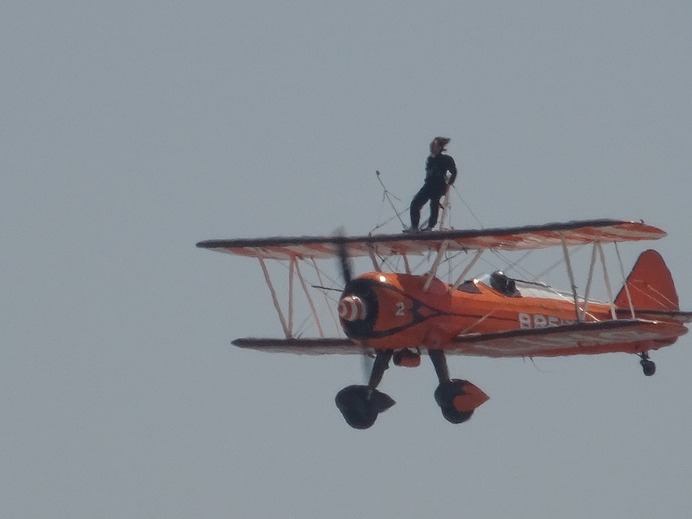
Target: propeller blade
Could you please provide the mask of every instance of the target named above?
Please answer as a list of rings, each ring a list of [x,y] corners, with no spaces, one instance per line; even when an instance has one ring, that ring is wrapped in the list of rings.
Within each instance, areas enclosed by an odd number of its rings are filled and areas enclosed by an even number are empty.
[[[345,240],[338,240],[336,245],[341,276],[345,287],[353,280],[353,268],[351,259],[346,246]],[[363,373],[364,383],[367,384],[370,379],[375,362],[374,358],[364,352],[362,356],[362,362],[361,366]],[[343,238],[344,234],[343,228],[340,228],[337,232],[338,238]]]
[[[337,244],[337,251],[339,259],[340,267],[342,278],[344,285],[348,285],[351,281],[353,277],[351,261],[344,241],[338,241]]]

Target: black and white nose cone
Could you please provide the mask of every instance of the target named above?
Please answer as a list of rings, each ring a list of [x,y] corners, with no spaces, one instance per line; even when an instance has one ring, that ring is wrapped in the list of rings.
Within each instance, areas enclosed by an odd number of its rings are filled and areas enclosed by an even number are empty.
[[[366,319],[367,315],[367,309],[366,305],[360,297],[353,295],[347,295],[340,300],[338,307],[338,311],[340,318],[350,322]]]

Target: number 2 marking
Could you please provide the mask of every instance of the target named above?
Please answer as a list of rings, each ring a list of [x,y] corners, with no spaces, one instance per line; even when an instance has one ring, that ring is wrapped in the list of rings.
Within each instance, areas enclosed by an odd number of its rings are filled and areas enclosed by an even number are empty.
[[[405,306],[404,302],[400,301],[396,303],[396,307],[395,316],[398,317],[404,317],[405,313]]]

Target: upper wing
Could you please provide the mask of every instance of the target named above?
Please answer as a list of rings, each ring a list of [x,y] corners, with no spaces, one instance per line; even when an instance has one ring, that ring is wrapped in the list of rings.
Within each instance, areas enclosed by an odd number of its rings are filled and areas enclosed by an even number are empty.
[[[338,256],[338,244],[344,244],[349,255],[353,257],[376,255],[382,256],[397,255],[424,255],[431,251],[437,251],[444,241],[450,251],[491,249],[512,250],[524,250],[560,246],[563,242],[569,246],[597,242],[618,242],[660,239],[667,234],[661,229],[638,222],[604,219],[542,225],[478,230],[454,230],[426,233],[377,235],[350,237],[335,236],[309,237],[280,237],[260,239],[211,240],[198,242],[197,247],[233,254],[266,259],[288,260],[294,258],[330,258]]]

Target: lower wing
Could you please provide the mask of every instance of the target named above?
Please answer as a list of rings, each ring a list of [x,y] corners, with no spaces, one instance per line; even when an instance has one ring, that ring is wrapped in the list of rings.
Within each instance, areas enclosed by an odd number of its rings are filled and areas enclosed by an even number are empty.
[[[679,322],[661,321],[653,321],[638,319],[622,319],[597,322],[586,322],[536,329],[523,329],[489,334],[467,335],[458,337],[445,350],[453,354],[495,357],[520,357],[559,356],[616,352],[639,353],[670,345],[687,332],[687,328]]]
[[[679,322],[642,320],[638,319],[621,319],[598,322],[587,322],[536,329],[522,329],[486,334],[470,334],[457,337],[447,344],[441,345],[441,349],[450,354],[493,357],[523,357],[556,356],[617,352],[640,353],[672,344],[681,336],[687,333],[687,328]],[[234,345],[243,348],[271,352],[316,355],[336,354],[371,355],[375,350],[344,338],[241,338],[233,341]]]
[[[242,338],[232,341],[233,345],[243,348],[278,353],[289,353],[315,355],[338,354],[370,354],[375,351],[370,348],[364,347],[348,339],[336,338],[288,338],[284,339],[274,338]]]

